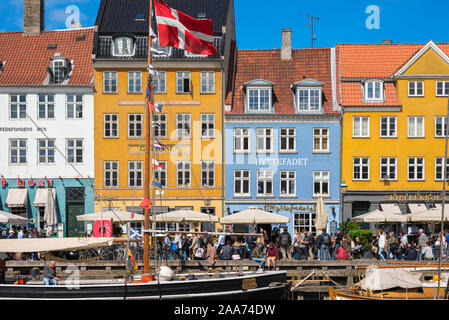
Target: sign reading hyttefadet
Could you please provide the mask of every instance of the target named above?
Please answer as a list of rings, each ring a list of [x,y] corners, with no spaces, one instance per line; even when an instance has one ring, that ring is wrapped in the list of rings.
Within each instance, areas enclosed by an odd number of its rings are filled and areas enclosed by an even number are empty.
[[[308,160],[310,159],[306,158],[262,158],[256,160],[256,164],[259,166],[307,166]]]

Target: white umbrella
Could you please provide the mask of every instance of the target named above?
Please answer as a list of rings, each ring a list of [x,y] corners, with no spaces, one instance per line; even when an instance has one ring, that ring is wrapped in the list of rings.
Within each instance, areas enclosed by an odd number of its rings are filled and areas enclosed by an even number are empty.
[[[144,222],[144,215],[130,212],[126,211],[113,210],[111,211],[99,212],[81,215],[77,216],[77,221],[88,221],[107,220],[111,220],[114,222]]]
[[[259,209],[255,207],[249,207],[249,208],[240,212],[220,218],[220,223],[223,224],[281,224],[289,222],[289,218],[281,215],[269,212]]]
[[[440,208],[433,208],[426,211],[419,212],[410,214],[410,221],[415,222],[430,222],[428,223],[436,222],[440,222],[441,220],[442,211],[442,207],[438,207]],[[449,208],[445,206],[443,221],[448,222],[449,220]]]
[[[23,225],[28,223],[28,219],[17,215],[12,214],[8,212],[2,211],[0,211],[0,223],[4,224],[19,225]]]
[[[328,214],[325,205],[324,199],[324,195],[320,194],[318,197],[316,208],[316,212],[315,225],[316,230],[322,230],[327,229],[328,219]]]
[[[113,238],[72,238],[34,238],[12,239],[8,239],[0,240],[0,252],[35,252],[58,251],[67,251],[105,246],[109,246],[113,244]]]
[[[385,212],[377,209],[375,210],[352,218],[349,220],[356,222],[405,222],[409,221],[410,215],[394,214],[396,213]]]
[[[161,213],[150,217],[150,222],[157,222],[178,223],[191,223],[195,222],[214,223],[218,222],[220,220],[216,216],[195,211],[186,209],[182,210],[170,211],[169,212]]]

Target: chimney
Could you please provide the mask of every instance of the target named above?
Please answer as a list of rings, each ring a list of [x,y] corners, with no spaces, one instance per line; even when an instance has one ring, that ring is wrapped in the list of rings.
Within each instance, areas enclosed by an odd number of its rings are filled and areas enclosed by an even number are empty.
[[[24,35],[37,35],[41,33],[44,29],[44,0],[24,0]]]
[[[291,29],[282,29],[282,40],[281,55],[281,59],[284,60],[288,60],[292,59],[292,54],[291,35]]]
[[[391,44],[394,42],[391,40],[383,40],[382,39],[381,44]]]

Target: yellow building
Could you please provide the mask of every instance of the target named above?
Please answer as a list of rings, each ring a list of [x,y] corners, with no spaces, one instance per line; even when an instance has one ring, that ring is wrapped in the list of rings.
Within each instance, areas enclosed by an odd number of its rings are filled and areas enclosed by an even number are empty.
[[[189,54],[180,49],[158,47],[157,42],[153,42],[154,49],[152,65],[157,71],[153,78],[152,92],[155,103],[163,105],[162,112],[153,112],[153,137],[165,146],[164,150],[151,149],[152,155],[164,168],[152,171],[154,178],[162,184],[163,191],[151,190],[152,212],[159,213],[186,208],[219,216],[223,215],[223,113],[223,91],[227,86],[227,80],[230,75],[226,68],[232,65],[229,60],[235,43],[233,31],[228,33],[229,41],[224,41],[225,30],[232,30],[233,19],[227,19],[228,14],[233,16],[232,1],[227,1],[227,10],[221,11],[206,5],[200,16],[224,22],[224,26],[214,23],[214,40],[221,55],[203,56]],[[143,185],[152,181],[144,181],[145,157],[145,95],[147,79],[147,32],[145,24],[147,14],[141,12],[148,1],[134,1],[119,20],[109,18],[115,10],[124,10],[114,1],[103,0],[97,19],[97,41],[94,49],[95,89],[95,176],[99,178],[95,185],[96,193],[95,211],[117,209],[142,213],[143,209],[139,205],[144,195]],[[170,4],[176,9],[196,17],[181,0]],[[213,230],[214,226],[210,224],[189,226],[199,230]],[[184,229],[182,225],[161,225],[157,228]],[[139,17],[130,21],[127,17]],[[142,226],[131,226],[138,229]]]
[[[449,45],[430,42],[426,44],[400,44],[384,43],[377,45],[337,45],[337,58],[340,62],[338,84],[339,102],[343,109],[342,128],[342,178],[346,186],[342,189],[343,203],[343,220],[359,214],[379,208],[403,213],[416,211],[435,206],[440,202],[443,176],[443,161],[445,149],[445,126],[448,102],[449,84]]]

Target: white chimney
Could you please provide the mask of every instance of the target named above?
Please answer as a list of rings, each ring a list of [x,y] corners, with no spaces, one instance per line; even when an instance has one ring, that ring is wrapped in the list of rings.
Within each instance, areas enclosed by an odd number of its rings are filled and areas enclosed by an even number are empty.
[[[282,40],[281,55],[281,59],[284,60],[288,60],[292,59],[292,51],[291,38],[291,34],[292,30],[290,29],[282,29]]]

